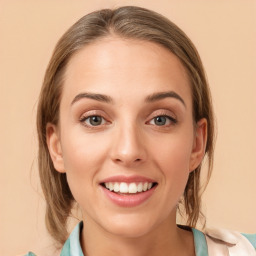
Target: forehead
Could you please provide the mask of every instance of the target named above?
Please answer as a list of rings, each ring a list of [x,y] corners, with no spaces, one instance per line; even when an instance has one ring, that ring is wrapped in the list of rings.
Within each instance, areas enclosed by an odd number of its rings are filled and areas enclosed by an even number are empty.
[[[63,98],[72,97],[84,90],[107,94],[115,94],[120,96],[121,93],[129,94],[136,90],[144,94],[150,94],[159,91],[175,90],[178,94],[185,94],[190,96],[190,85],[186,70],[179,59],[170,51],[159,45],[151,42],[131,39],[123,39],[115,37],[109,37],[97,41],[91,44],[86,46],[73,55],[69,61],[65,73],[63,93]],[[129,89],[130,90],[124,91],[124,87]]]

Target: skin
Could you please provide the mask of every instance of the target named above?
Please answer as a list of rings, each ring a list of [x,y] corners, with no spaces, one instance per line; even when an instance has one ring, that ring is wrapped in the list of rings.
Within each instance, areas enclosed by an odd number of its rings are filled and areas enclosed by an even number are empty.
[[[153,43],[134,40],[126,40],[115,37],[108,37],[85,47],[73,56],[69,62],[66,71],[60,107],[60,120],[58,128],[52,124],[47,124],[47,142],[54,165],[57,171],[66,173],[68,182],[73,195],[82,210],[85,227],[82,232],[81,239],[82,248],[85,254],[90,256],[99,255],[145,255],[149,256],[182,255],[195,255],[192,232],[183,230],[176,226],[176,209],[178,202],[184,191],[189,174],[199,165],[203,158],[206,144],[207,131],[205,118],[195,124],[192,115],[192,102],[190,84],[185,70],[178,58],[169,51]],[[113,203],[105,196],[99,183],[103,180],[116,175],[122,175],[126,176],[139,175],[154,180],[158,184],[150,199],[135,207],[121,207]],[[111,102],[105,102],[81,96],[82,93],[93,93],[106,95]],[[173,96],[151,101],[145,100],[153,95],[163,92],[173,92],[182,99]],[[101,116],[103,121],[95,126],[91,125],[89,116]],[[165,125],[159,125],[154,118],[158,116],[167,116]]]

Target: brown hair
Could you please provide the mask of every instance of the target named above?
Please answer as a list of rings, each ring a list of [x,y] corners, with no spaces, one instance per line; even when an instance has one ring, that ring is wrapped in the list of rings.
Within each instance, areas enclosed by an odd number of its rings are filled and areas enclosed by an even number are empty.
[[[49,232],[58,242],[64,243],[68,236],[67,227],[67,220],[73,206],[74,200],[66,179],[66,174],[57,172],[54,167],[49,153],[46,141],[46,127],[47,123],[58,124],[59,116],[59,111],[65,68],[72,55],[85,46],[109,35],[115,35],[124,38],[138,39],[153,42],[163,46],[169,50],[178,57],[186,69],[191,85],[194,121],[197,122],[202,118],[206,118],[208,123],[208,135],[206,149],[206,153],[208,157],[208,176],[207,183],[211,173],[213,158],[214,124],[211,98],[202,63],[195,47],[188,37],[173,23],[161,15],[149,10],[138,7],[128,6],[113,10],[105,9],[88,14],[83,17],[70,28],[61,38],[56,46],[46,72],[40,96],[37,115],[37,127],[39,143],[39,170],[42,188],[46,199],[46,225]],[[201,190],[200,179],[201,165],[190,174],[181,203],[184,207],[187,218],[187,225],[195,227],[201,212]]]

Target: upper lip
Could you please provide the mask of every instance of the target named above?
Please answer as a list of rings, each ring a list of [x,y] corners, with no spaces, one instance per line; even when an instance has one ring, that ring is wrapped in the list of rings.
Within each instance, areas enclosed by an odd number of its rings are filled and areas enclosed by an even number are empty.
[[[134,175],[136,176],[128,176],[118,175],[116,176],[112,176],[105,179],[100,182],[100,183],[115,182],[123,182],[127,183],[138,182],[143,182],[156,183],[156,181],[146,177],[140,176]]]

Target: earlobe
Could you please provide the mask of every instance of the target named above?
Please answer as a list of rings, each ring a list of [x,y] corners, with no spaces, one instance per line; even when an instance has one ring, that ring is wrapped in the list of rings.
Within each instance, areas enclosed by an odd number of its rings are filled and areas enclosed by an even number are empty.
[[[64,164],[61,146],[58,129],[57,129],[56,125],[55,125],[48,123],[46,127],[46,136],[48,149],[54,166],[57,171],[63,173],[65,172]]]
[[[196,125],[195,135],[192,152],[190,162],[190,172],[194,170],[199,166],[203,159],[205,154],[205,150],[207,141],[207,120],[204,118],[198,121]]]

